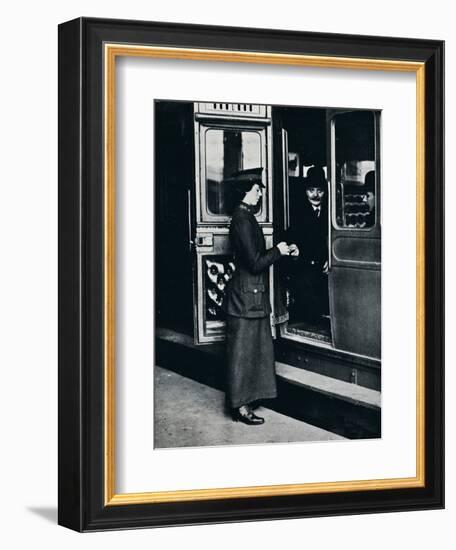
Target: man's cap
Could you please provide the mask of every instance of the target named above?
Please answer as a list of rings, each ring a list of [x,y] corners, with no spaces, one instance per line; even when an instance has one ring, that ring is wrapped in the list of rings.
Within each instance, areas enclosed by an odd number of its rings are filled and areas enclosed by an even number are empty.
[[[307,176],[304,181],[305,188],[319,187],[325,190],[327,186],[325,174],[323,168],[318,166],[314,166],[309,168],[307,172]]]
[[[262,176],[263,168],[258,166],[257,168],[253,168],[241,170],[234,173],[228,178],[224,181],[227,183],[233,184],[236,188],[243,192],[248,192],[256,182],[260,187],[265,188],[265,186],[262,180]]]

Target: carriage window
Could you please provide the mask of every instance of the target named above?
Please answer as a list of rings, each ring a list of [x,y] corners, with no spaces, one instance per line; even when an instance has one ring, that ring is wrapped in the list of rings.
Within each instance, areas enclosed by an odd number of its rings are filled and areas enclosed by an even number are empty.
[[[255,131],[223,129],[208,129],[205,134],[205,150],[206,164],[205,168],[206,178],[206,196],[208,213],[215,215],[229,215],[230,211],[232,195],[228,184],[224,182],[237,171],[262,166],[261,143],[261,134]]]
[[[376,185],[375,162],[375,122],[374,113],[367,111],[360,111],[337,115],[334,120],[336,168],[335,172],[336,190],[336,220],[339,227],[367,229],[375,225],[375,205]]]

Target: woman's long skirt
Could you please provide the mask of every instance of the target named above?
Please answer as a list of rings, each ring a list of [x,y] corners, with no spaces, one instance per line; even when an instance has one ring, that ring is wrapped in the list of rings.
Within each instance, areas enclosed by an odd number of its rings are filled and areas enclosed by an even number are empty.
[[[269,321],[269,317],[259,318],[244,318],[227,315],[227,357],[228,361],[227,370],[227,405],[233,409],[258,400],[273,398],[277,396],[273,343]]]

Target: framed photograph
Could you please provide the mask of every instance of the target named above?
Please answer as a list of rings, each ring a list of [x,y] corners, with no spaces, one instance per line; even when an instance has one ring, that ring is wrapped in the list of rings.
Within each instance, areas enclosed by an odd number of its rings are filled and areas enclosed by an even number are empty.
[[[59,26],[59,524],[78,531],[86,531],[442,508],[444,504],[443,425],[444,243],[444,45],[442,41],[80,18]]]

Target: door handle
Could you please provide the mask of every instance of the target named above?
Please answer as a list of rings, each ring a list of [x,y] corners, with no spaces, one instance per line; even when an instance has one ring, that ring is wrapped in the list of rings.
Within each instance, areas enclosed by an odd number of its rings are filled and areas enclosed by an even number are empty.
[[[214,244],[214,239],[212,234],[208,234],[210,235],[197,235],[194,244],[196,248],[212,249]]]

